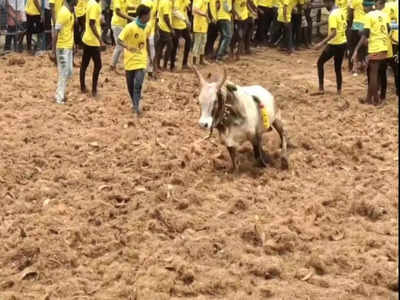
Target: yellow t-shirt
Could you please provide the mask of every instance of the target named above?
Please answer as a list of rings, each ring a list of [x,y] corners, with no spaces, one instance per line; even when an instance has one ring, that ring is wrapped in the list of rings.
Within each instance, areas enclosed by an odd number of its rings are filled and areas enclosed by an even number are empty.
[[[150,8],[151,10],[150,19],[148,23],[146,24],[146,28],[150,28],[148,29],[150,32],[150,36],[154,35],[155,33],[155,26],[156,18],[158,7],[158,0],[142,0],[141,4],[142,4]]]
[[[58,37],[56,47],[58,49],[71,49],[73,48],[74,40],[74,17],[73,13],[71,13],[67,7],[63,6],[62,6],[58,14],[56,22],[56,28],[60,26],[61,26],[61,28],[58,34]]]
[[[161,30],[165,32],[171,32],[170,28],[169,28],[164,19],[164,16],[167,15],[169,19],[171,26],[172,16],[172,2],[169,0],[160,0],[159,4],[158,17],[158,25],[160,29]]]
[[[87,4],[85,31],[82,40],[86,45],[91,46],[100,46],[100,42],[96,37],[93,32],[91,27],[90,26],[90,20],[95,20],[95,26],[99,35],[101,36],[101,27],[100,23],[101,15],[101,8],[99,3],[98,3],[94,0],[89,0],[88,4]]]
[[[290,0],[279,0],[278,14],[278,18],[277,18],[279,22],[287,23],[290,23],[291,21],[292,6]],[[286,22],[284,20],[284,13],[283,9],[285,5],[287,5],[286,14]]]
[[[77,5],[75,7],[75,13],[76,17],[81,17],[85,15],[88,2],[88,0],[78,0]]]
[[[49,4],[53,4],[54,5],[55,15],[56,21],[58,17],[58,14],[60,10],[64,3],[64,0],[49,0]]]
[[[127,14],[135,14],[138,6],[140,5],[141,1],[142,0],[127,0]]]
[[[208,21],[206,17],[194,13],[194,9],[200,10],[203,13],[207,14],[208,12],[208,5],[209,1],[207,0],[194,0],[193,5],[193,32],[198,33],[207,33],[208,29]]]
[[[190,0],[175,0],[173,9],[176,10],[178,10],[180,14],[182,14],[187,19],[188,19],[187,12],[187,8],[190,4]],[[182,20],[176,17],[172,14],[172,27],[175,29],[183,30],[184,29],[187,27],[186,23]]]
[[[117,15],[116,10],[119,9],[122,13],[127,14],[127,1],[125,0],[112,0],[113,4],[113,15],[111,24],[115,26],[118,26],[123,27],[127,24],[127,20]]]
[[[217,0],[216,2],[217,20],[226,20],[230,21],[231,20],[232,12],[231,13],[232,7],[232,0]],[[228,8],[229,12],[226,11],[224,6],[226,5]]]
[[[274,3],[273,2],[275,1],[271,0],[259,0],[258,3],[259,6],[272,8]]]
[[[147,65],[147,41],[150,32],[147,26],[143,29],[138,26],[134,20],[124,28],[118,38],[125,43],[129,47],[133,47],[139,51],[132,52],[124,48],[124,64],[125,70],[129,71],[131,70],[146,69]]]
[[[396,2],[387,2],[383,10],[389,17],[389,20],[391,24],[393,22],[398,24],[398,1],[394,1]],[[392,30],[391,34],[391,38],[398,44],[398,30],[396,29],[397,30]]]
[[[329,36],[333,28],[334,29],[336,30],[336,35],[333,39],[328,42],[328,44],[335,45],[339,45],[343,44],[347,42],[346,33],[347,23],[343,10],[339,8],[337,8],[332,10],[329,16],[328,21],[328,34]]]
[[[388,22],[387,16],[383,12],[378,10],[374,10],[365,15],[365,20],[364,29],[369,29],[370,33],[369,32],[368,45],[368,53],[376,53],[386,51],[388,51],[388,45],[387,38],[388,40],[387,20]]]
[[[25,9],[26,14],[29,15],[33,16],[36,15],[40,15],[40,11],[38,9],[35,5],[33,0],[27,0],[26,4]],[[39,6],[41,2],[40,0],[39,0],[38,0]]]
[[[247,0],[234,0],[233,7],[234,11],[235,11],[239,18],[239,20],[247,20],[249,15],[249,12],[247,6]]]
[[[354,16],[353,17],[353,23],[355,22],[360,23],[364,23],[365,12],[363,6],[363,0],[351,0],[350,8],[352,8]]]

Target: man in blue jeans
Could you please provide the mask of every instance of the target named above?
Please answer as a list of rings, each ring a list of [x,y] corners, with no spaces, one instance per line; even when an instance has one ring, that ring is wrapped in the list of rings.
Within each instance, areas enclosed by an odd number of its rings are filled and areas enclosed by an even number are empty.
[[[229,49],[233,34],[232,13],[232,0],[216,0],[217,22],[217,27],[220,32],[221,36],[221,40],[220,44],[218,48],[216,60],[218,62],[222,62],[224,56],[228,54],[228,49]]]
[[[124,63],[126,74],[126,80],[129,94],[132,100],[133,108],[139,117],[141,114],[141,110],[140,103],[142,87],[145,75],[145,71],[148,65],[148,60],[150,59],[152,65],[148,39],[149,39],[150,31],[146,29],[146,25],[150,19],[151,8],[142,4],[138,6],[136,12],[137,16],[136,20],[125,26],[118,38],[118,43],[124,50]]]

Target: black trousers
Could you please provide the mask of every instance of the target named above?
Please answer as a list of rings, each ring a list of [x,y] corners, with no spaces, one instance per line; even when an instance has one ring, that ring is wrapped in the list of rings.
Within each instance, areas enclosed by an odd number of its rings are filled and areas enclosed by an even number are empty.
[[[102,68],[101,56],[100,51],[100,47],[94,46],[89,46],[84,43],[83,44],[83,52],[82,61],[80,69],[80,82],[81,90],[85,90],[86,89],[85,82],[85,77],[87,68],[90,62],[90,60],[93,60],[94,64],[94,66],[92,78],[92,92],[96,93],[97,91],[97,84],[101,68]]]
[[[32,48],[32,34],[37,34],[41,32],[42,32],[41,16],[39,15],[28,15],[27,13],[26,17],[27,21],[27,29],[26,33],[27,41],[27,46],[28,50],[31,50]]]
[[[44,15],[45,13],[44,22],[44,30],[47,31],[48,31],[45,35],[45,41],[46,47],[47,49],[51,49],[52,45],[52,41],[51,26],[51,10],[49,9],[45,9]]]
[[[164,68],[167,68],[168,62],[169,61],[170,61],[173,45],[173,40],[172,33],[168,32],[166,32],[160,29],[159,32],[159,37],[156,44],[156,65],[159,69],[160,67],[160,62],[163,52],[164,48],[166,47],[163,60]]]
[[[183,66],[187,66],[188,58],[190,50],[191,44],[191,38],[189,30],[187,28],[182,30],[177,29],[175,30],[175,34],[173,37],[173,44],[171,56],[171,66],[170,64],[171,71],[175,66],[176,58],[179,41],[179,38],[183,38],[185,40],[184,49],[183,62]]]
[[[320,89],[324,89],[324,65],[329,59],[334,58],[334,65],[336,77],[337,88],[338,92],[342,87],[342,69],[341,71],[344,56],[346,48],[346,43],[339,45],[332,45],[328,44],[320,56],[317,63],[318,70],[319,84]]]
[[[293,44],[296,48],[299,47],[302,42],[301,27],[301,23],[302,19],[301,14],[299,14],[295,13],[297,14],[292,14],[292,18],[291,19],[293,34],[292,36],[293,40]]]
[[[273,43],[278,43],[276,42],[281,41],[281,46],[283,43],[283,48],[285,48],[290,51],[294,50],[293,49],[293,44],[292,31],[293,31],[292,27],[292,23],[285,23],[278,21],[275,29],[271,37],[271,41],[276,41]]]
[[[85,23],[86,19],[84,14],[83,16],[76,18],[76,20],[74,24],[74,39],[75,45],[79,45],[79,46],[83,47],[82,38],[84,33],[85,27]]]
[[[253,36],[255,25],[255,19],[251,17],[250,16],[247,20],[247,26],[245,34],[245,49],[246,53],[249,53],[250,51],[251,41]]]
[[[205,55],[211,57],[215,56],[214,51],[214,45],[218,37],[218,28],[216,23],[210,23],[209,26],[207,34],[207,40],[205,48]]]
[[[259,6],[263,13],[258,15],[257,23],[256,38],[257,43],[262,43],[268,40],[268,32],[271,24],[274,18],[274,11],[272,7],[267,7]]]
[[[353,63],[351,60],[352,57],[355,49],[358,43],[361,38],[362,33],[360,31],[354,30],[350,30],[348,42],[348,46],[349,52],[348,61],[349,69],[352,70],[353,68]],[[359,50],[357,54],[357,58],[360,62],[361,61],[365,59],[367,55],[367,47],[363,45],[359,48]]]
[[[235,20],[234,23],[234,30],[230,47],[231,47],[232,54],[234,50],[237,45],[237,53],[241,53],[241,55],[244,51],[245,45],[245,38],[248,27],[248,19],[244,20]]]
[[[397,65],[395,62],[394,56],[381,62],[380,67],[379,65],[378,75],[380,87],[380,96],[381,100],[386,98],[387,84],[387,67],[389,66],[391,67],[394,74],[395,86],[396,91],[396,95],[398,95],[399,90],[398,73]]]

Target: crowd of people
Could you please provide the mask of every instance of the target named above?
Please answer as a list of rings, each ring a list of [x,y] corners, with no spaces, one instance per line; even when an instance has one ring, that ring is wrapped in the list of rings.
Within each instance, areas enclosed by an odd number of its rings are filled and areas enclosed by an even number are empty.
[[[324,90],[324,64],[333,57],[338,93],[342,92],[342,63],[347,54],[349,71],[356,75],[367,66],[368,84],[367,96],[361,101],[378,105],[386,98],[387,77],[387,66],[393,69],[398,96],[397,60],[398,44],[398,1],[373,0],[324,0],[323,4],[310,0],[114,0],[59,0],[27,0],[25,5],[27,50],[32,52],[32,35],[46,31],[46,38],[51,46],[50,59],[56,63],[58,70],[58,82],[55,99],[57,103],[65,103],[65,90],[73,69],[75,52],[82,51],[82,60],[80,66],[80,84],[82,93],[86,93],[85,74],[91,59],[94,63],[91,95],[97,96],[97,84],[102,64],[101,53],[107,43],[115,48],[109,65],[110,71],[118,73],[117,66],[122,53],[128,91],[132,101],[134,112],[141,114],[141,90],[146,72],[150,78],[156,79],[158,72],[165,70],[175,71],[180,39],[184,39],[182,70],[194,65],[206,65],[212,60],[221,65],[229,57],[239,60],[241,55],[250,55],[253,47],[278,47],[289,55],[302,48],[324,49],[318,60],[319,91],[314,94],[322,94]],[[312,42],[313,14],[318,13],[323,6],[329,11],[327,37],[314,46]],[[10,47],[10,34],[5,47]],[[192,61],[188,60],[191,51]]]

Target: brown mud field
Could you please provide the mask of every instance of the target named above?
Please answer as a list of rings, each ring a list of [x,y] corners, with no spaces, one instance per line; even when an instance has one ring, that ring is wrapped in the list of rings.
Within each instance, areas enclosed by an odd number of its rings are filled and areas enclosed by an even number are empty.
[[[240,170],[236,175],[227,172],[231,165],[228,153],[218,141],[216,132],[209,141],[201,140],[209,133],[199,128],[198,84],[193,73],[163,73],[157,82],[146,81],[143,94],[144,116],[139,120],[133,116],[124,77],[111,74],[109,68],[111,48],[103,57],[103,69],[100,77],[99,98],[95,100],[79,92],[79,69],[75,67],[73,79],[68,88],[68,102],[65,106],[56,105],[53,100],[57,77],[56,70],[47,57],[5,56],[0,59],[0,199],[0,299],[41,299],[144,299],[153,300],[176,299],[393,299],[397,298],[398,230],[397,212],[398,206],[398,107],[390,77],[388,104],[380,108],[360,104],[357,98],[366,95],[365,76],[352,77],[344,68],[343,97],[336,96],[332,61],[326,64],[326,96],[311,97],[310,93],[317,88],[316,63],[319,52],[305,51],[290,57],[271,49],[258,50],[254,55],[227,65],[228,78],[238,84],[261,84],[276,96],[288,134],[297,147],[289,151],[290,170],[281,170],[279,164],[279,138],[276,132],[265,133],[263,144],[274,160],[266,169],[256,168],[250,144],[245,144],[239,152]],[[211,65],[201,70],[204,74],[218,67]],[[90,67],[86,84],[90,88],[91,71]]]

